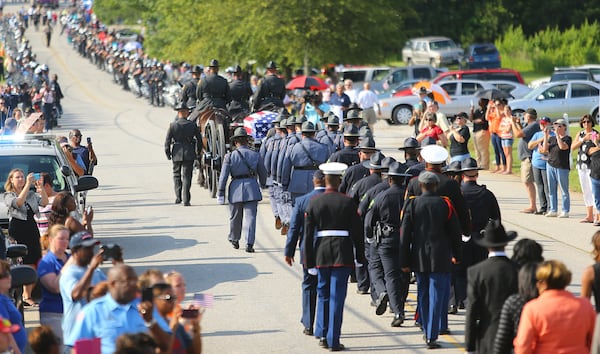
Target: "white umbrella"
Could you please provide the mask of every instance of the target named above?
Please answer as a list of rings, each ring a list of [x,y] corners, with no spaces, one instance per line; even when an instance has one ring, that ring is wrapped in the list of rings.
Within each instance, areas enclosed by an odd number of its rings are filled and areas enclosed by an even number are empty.
[[[136,41],[130,41],[123,46],[123,50],[128,52],[131,51],[133,51],[142,48],[142,44]]]

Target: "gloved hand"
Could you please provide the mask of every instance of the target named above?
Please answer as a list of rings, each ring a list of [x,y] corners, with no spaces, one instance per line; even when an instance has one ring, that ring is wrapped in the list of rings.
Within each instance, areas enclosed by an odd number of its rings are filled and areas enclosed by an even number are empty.
[[[225,203],[225,201],[224,196],[217,196],[217,203],[220,205],[224,205]]]
[[[315,276],[318,274],[317,271],[317,269],[315,268],[309,268],[308,271],[309,274]]]
[[[358,262],[358,261],[355,260],[354,263],[355,263],[355,267],[358,268],[363,266],[363,264]]]

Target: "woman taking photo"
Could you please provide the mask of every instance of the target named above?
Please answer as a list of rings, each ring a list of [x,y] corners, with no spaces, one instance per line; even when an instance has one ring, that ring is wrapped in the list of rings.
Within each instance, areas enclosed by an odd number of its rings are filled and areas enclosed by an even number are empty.
[[[558,119],[553,124],[553,129],[556,135],[552,137],[548,130],[544,130],[544,139],[540,148],[540,152],[548,155],[547,166],[546,170],[548,182],[549,199],[550,203],[547,217],[553,217],[568,218],[570,210],[569,176],[570,166],[570,147],[572,143],[572,139],[568,134],[568,125],[564,119]],[[562,199],[562,212],[558,215],[558,188],[560,188]]]
[[[8,209],[9,217],[9,235],[19,243],[27,245],[28,251],[27,255],[23,259],[24,264],[29,265],[35,268],[41,257],[41,253],[40,236],[37,224],[34,219],[34,214],[38,213],[40,206],[45,207],[48,203],[48,198],[44,189],[41,184],[41,180],[36,181],[33,173],[29,173],[26,178],[22,169],[12,169],[9,174],[5,186],[4,200]],[[23,302],[25,306],[33,306],[37,304],[30,298],[33,285],[25,285],[23,291]],[[35,185],[37,193],[29,189]]]
[[[437,142],[441,142],[441,146],[447,147],[448,143],[446,136],[440,127],[436,125],[437,119],[436,114],[431,112],[427,112],[424,116],[425,125],[421,131],[416,137],[416,139],[419,143],[428,138],[432,138]]]
[[[530,301],[524,306],[520,320],[517,335],[514,341],[514,349],[516,354],[542,353],[561,353],[582,354],[590,352],[593,332],[596,318],[596,314],[589,300],[576,297],[565,289],[571,282],[571,273],[562,262],[555,260],[543,262],[538,268],[536,274],[539,297]]]
[[[455,162],[461,162],[466,159],[471,157],[468,148],[468,142],[470,138],[470,134],[469,129],[466,125],[468,117],[464,111],[456,115],[452,125],[447,133],[447,137],[450,143],[450,163]]]
[[[594,222],[594,215],[593,211],[594,207],[594,196],[592,190],[590,173],[591,171],[591,160],[587,153],[590,147],[595,147],[594,138],[600,133],[593,128],[595,125],[595,120],[590,114],[585,114],[579,121],[580,127],[583,128],[577,135],[572,144],[571,149],[573,151],[578,150],[576,166],[584,201],[586,208],[586,217],[579,222],[590,223]]]
[[[93,217],[93,209],[88,215],[87,211],[84,211],[83,220],[80,222],[75,198],[73,196],[70,192],[63,191],[56,194],[56,195],[52,204],[52,209],[49,218],[49,226],[57,224],[66,226],[71,236],[80,231],[86,231],[93,235],[92,223]]]

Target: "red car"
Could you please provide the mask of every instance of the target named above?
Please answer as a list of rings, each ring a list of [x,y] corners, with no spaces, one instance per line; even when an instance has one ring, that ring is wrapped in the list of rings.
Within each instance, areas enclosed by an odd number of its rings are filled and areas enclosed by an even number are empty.
[[[502,80],[511,81],[523,84],[525,83],[521,75],[518,71],[510,69],[474,69],[470,70],[460,70],[443,72],[431,81],[434,83],[438,83],[447,80],[457,80],[466,79],[486,81],[495,80]]]

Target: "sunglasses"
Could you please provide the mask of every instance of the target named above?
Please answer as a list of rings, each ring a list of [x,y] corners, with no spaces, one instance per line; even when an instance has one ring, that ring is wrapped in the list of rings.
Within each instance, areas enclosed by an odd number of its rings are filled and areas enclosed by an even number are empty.
[[[591,123],[591,121],[589,120],[584,120],[583,119],[582,124],[588,123]]]
[[[169,294],[164,294],[166,295],[161,295],[154,297],[157,299],[163,300],[169,302],[174,302],[176,300],[174,296],[172,296]]]

